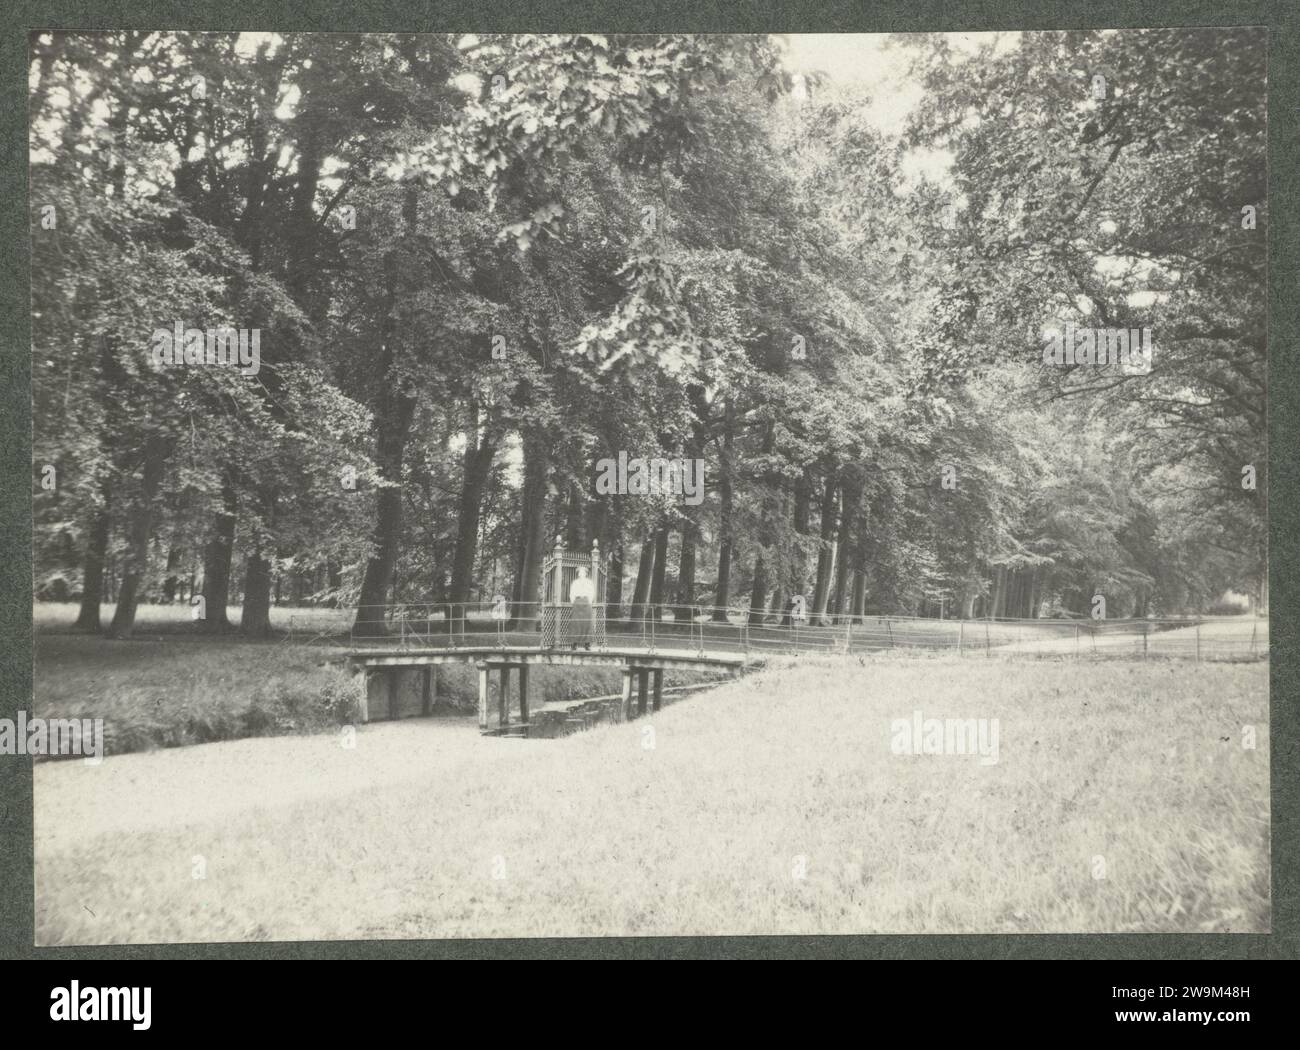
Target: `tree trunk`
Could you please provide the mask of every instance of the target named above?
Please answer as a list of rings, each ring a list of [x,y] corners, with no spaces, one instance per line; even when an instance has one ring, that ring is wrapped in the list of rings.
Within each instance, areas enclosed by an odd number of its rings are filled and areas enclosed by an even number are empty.
[[[404,453],[415,411],[416,391],[397,373],[396,364],[402,352],[403,325],[399,316],[399,289],[411,284],[410,262],[405,253],[389,249],[383,259],[386,307],[378,365],[378,386],[373,399],[374,425],[376,429],[376,465],[385,483],[376,494],[376,521],[371,537],[372,552],[366,563],[353,632],[372,636],[386,634],[386,605],[398,558],[402,517],[402,490]],[[408,186],[403,205],[403,219],[406,236],[413,239],[418,227],[418,190],[413,182]]]
[[[991,618],[996,619],[1005,616],[1005,603],[1007,583],[1007,570],[1005,566],[997,566],[995,573],[995,580],[994,591],[991,606]]]
[[[605,602],[608,608],[607,616],[614,617],[621,615],[621,605],[623,593],[624,551],[621,514],[616,511],[610,518],[608,543],[609,552],[607,586]]]
[[[623,528],[621,508],[619,502],[613,502],[604,518],[604,528],[601,538],[601,547],[606,559],[607,579],[605,598],[605,603],[608,608],[607,616],[616,617],[620,615],[623,586]]]
[[[729,623],[730,582],[732,553],[732,545],[728,538],[720,543],[718,567],[718,577],[715,584],[714,607],[711,618],[714,622]]]
[[[376,521],[371,537],[373,552],[367,561],[361,586],[354,630],[360,636],[377,636],[386,633],[386,606],[399,552],[402,517],[401,481],[405,446],[414,412],[415,398],[409,395],[385,394],[380,399],[384,414],[376,413],[376,423],[380,428],[377,463],[380,475],[386,483],[376,494]]]
[[[569,483],[567,497],[564,502],[564,522],[562,533],[567,548],[575,551],[588,549],[589,545],[584,536],[584,521],[585,501],[581,490],[576,481]]]
[[[541,569],[546,539],[547,481],[550,467],[547,441],[541,435],[529,435],[523,440],[524,478],[521,494],[520,532],[517,549],[514,601],[521,606],[513,611],[514,618],[526,618],[536,615],[541,598]]]
[[[731,405],[728,401],[725,415],[723,448],[720,462],[718,539],[719,549],[713,613],[711,619],[716,622],[728,623],[728,610],[730,598],[730,581],[733,546],[732,529],[733,497],[733,486],[731,478],[731,452],[733,444],[733,435]]]
[[[227,631],[231,628],[228,612],[232,558],[238,508],[238,496],[233,475],[228,468],[223,474],[222,491],[223,510],[215,516],[213,537],[204,547],[204,574],[203,593],[205,619],[201,629],[211,632]]]
[[[174,547],[169,547],[166,565],[166,576],[163,583],[163,600],[167,605],[175,602],[180,585],[180,581],[177,571],[181,559],[179,550]]]
[[[681,531],[681,544],[677,585],[677,605],[673,613],[675,620],[688,622],[692,620],[695,600],[696,552],[698,533],[698,528],[694,521],[688,519],[683,525]]]
[[[769,527],[760,527],[759,546],[756,552],[750,602],[749,622],[751,625],[764,622],[764,600],[766,596],[768,584],[768,567],[763,553],[765,547],[770,548],[772,544]],[[770,422],[765,426],[761,449],[762,456],[767,457],[772,453],[775,443],[775,426]],[[770,515],[776,512],[768,501],[764,501],[766,505],[762,507],[762,511]]]
[[[855,546],[855,563],[851,591],[852,595],[850,613],[855,619],[859,619],[865,614],[866,594],[866,565],[867,559],[866,544],[860,539]],[[860,522],[859,529],[863,527]]]
[[[269,615],[272,574],[270,561],[262,556],[259,549],[248,556],[246,564],[244,592],[240,629],[242,634],[252,638],[264,638],[269,636],[271,628]]]
[[[852,585],[850,570],[857,560],[856,545],[858,541],[856,534],[859,522],[860,511],[858,506],[862,490],[861,482],[851,476],[844,480],[842,492],[842,508],[840,517],[834,590],[830,608],[832,622],[839,622],[839,617],[848,612],[851,605],[850,589]]]
[[[266,638],[271,633],[270,612],[272,573],[272,562],[266,555],[273,552],[267,537],[257,536],[246,563],[244,597],[241,613],[240,633],[253,638]],[[265,527],[268,531],[274,528],[275,507],[274,494],[264,490],[260,495],[265,518]]]
[[[851,601],[850,616],[855,620],[860,620],[865,613],[866,593],[866,580],[864,574],[859,573],[854,576],[851,592]]]
[[[100,613],[104,587],[104,567],[110,529],[110,494],[108,486],[103,485],[103,503],[94,510],[88,534],[88,540],[85,555],[81,601],[76,627],[80,629],[99,632],[101,626]]]
[[[642,544],[637,574],[629,617],[629,621],[636,622],[646,618],[646,602],[649,594],[655,559],[656,533],[652,533]]]
[[[700,532],[699,515],[702,506],[684,505],[680,508],[684,519],[680,529],[680,546],[676,587],[676,605],[673,611],[674,621],[689,623],[693,621],[696,599],[696,557]],[[705,452],[710,407],[704,386],[693,384],[687,389],[693,416],[690,436],[686,450],[688,458],[703,465]]]
[[[731,571],[733,545],[731,533],[733,492],[730,479],[724,474],[719,485],[719,549],[714,599],[714,609],[711,619],[716,622],[727,622],[730,597]]]
[[[113,601],[113,582],[110,562],[106,562],[111,525],[112,490],[106,474],[100,478],[101,506],[91,520],[86,557],[82,599],[77,623],[78,627],[98,631],[100,627],[100,605],[106,593],[109,601]],[[117,448],[118,436],[124,429],[123,417],[126,400],[121,393],[126,384],[125,373],[114,352],[114,343],[107,335],[100,335],[97,340],[96,350],[107,393],[102,431],[102,444],[108,461],[115,463],[118,458]],[[73,113],[79,112],[79,107],[73,107]]]
[[[795,486],[793,505],[792,522],[794,530],[799,537],[805,537],[809,532],[809,524],[811,497],[811,489],[809,480],[806,475],[799,478]],[[801,540],[800,546],[795,556],[795,564],[790,581],[793,593],[807,598],[808,568],[806,549]]]
[[[839,557],[835,575],[834,588],[829,610],[829,618],[832,623],[840,623],[840,617],[845,611],[845,606],[849,598],[850,576],[849,572],[851,556],[850,522],[846,519],[841,526],[841,533],[839,541]]]
[[[820,545],[818,555],[812,610],[815,622],[824,624],[836,551],[835,534],[838,524],[838,483],[835,471],[828,469],[825,477],[820,518]]]
[[[496,437],[488,428],[480,438],[478,431],[478,407],[472,401],[469,408],[469,424],[464,459],[464,476],[458,508],[456,547],[453,558],[449,600],[452,604],[469,603],[472,597],[473,575],[484,496],[496,450]]]
[[[661,526],[655,537],[653,569],[649,597],[648,617],[657,620],[661,618],[664,599],[664,587],[668,557],[669,530],[667,526]]]
[[[317,114],[305,105],[294,124],[303,131],[298,137],[297,183],[294,190],[291,208],[292,235],[287,238],[290,254],[290,266],[286,282],[289,293],[299,307],[317,324],[325,319],[324,302],[311,303],[310,279],[321,272],[315,262],[318,255],[318,222],[314,205],[322,169],[322,152],[320,138],[320,124],[312,120]]]
[[[609,554],[606,532],[608,523],[610,500],[602,497],[594,497],[586,499],[585,508],[585,519],[583,529],[584,541],[581,549],[585,551],[591,550],[593,543],[598,543],[601,556],[606,558]]]
[[[117,604],[110,629],[112,636],[118,638],[129,638],[132,633],[138,605],[147,570],[149,541],[151,537],[154,507],[163,477],[166,459],[171,446],[162,435],[153,434],[146,438],[143,469],[138,503],[132,508],[129,518],[126,561]]]
[[[751,626],[763,624],[765,616],[765,601],[767,590],[767,571],[763,556],[761,552],[755,556],[749,615],[748,621]]]

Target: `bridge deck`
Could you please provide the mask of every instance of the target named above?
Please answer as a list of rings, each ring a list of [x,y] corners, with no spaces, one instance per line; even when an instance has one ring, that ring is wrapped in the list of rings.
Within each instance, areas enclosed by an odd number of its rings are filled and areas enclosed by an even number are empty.
[[[367,676],[366,697],[361,710],[361,721],[370,721],[371,681],[387,683],[388,717],[397,717],[399,678],[405,673],[422,668],[422,713],[429,714],[437,689],[437,666],[452,663],[474,664],[478,669],[478,706],[480,731],[490,731],[489,707],[490,679],[496,677],[499,715],[495,732],[501,735],[527,734],[545,728],[530,710],[528,679],[530,666],[602,666],[621,670],[623,683],[618,719],[625,721],[633,717],[634,678],[636,687],[635,714],[645,714],[653,681],[653,710],[660,708],[665,670],[722,670],[734,675],[754,661],[744,653],[703,653],[696,649],[618,648],[571,650],[498,645],[465,647],[389,647],[369,646],[348,652],[348,664]],[[517,673],[519,722],[512,724],[510,690],[511,677]]]
[[[367,647],[352,650],[348,655],[349,662],[358,668],[413,667],[453,663],[571,666],[586,665],[662,670],[669,669],[715,669],[735,670],[754,662],[754,657],[738,652],[701,653],[697,650],[669,648],[608,648],[601,650],[572,650],[509,646],[479,646],[452,648]]]

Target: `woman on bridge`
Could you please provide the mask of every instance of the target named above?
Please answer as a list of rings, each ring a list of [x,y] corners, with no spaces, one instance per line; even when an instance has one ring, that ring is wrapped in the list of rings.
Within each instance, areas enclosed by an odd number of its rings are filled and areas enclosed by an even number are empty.
[[[570,625],[571,648],[576,650],[580,644],[588,651],[591,647],[590,642],[593,624],[593,603],[595,595],[594,581],[590,578],[586,567],[579,567],[577,577],[571,582],[569,595],[572,605]]]

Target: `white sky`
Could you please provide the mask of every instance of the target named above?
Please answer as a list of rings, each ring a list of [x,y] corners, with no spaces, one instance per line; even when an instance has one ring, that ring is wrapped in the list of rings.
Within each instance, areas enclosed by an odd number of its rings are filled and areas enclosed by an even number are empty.
[[[872,101],[867,110],[867,118],[887,135],[897,135],[902,129],[908,114],[922,100],[921,86],[907,77],[909,52],[901,47],[887,47],[888,34],[789,34],[788,66],[795,72],[822,71],[838,83],[861,86],[871,95]],[[998,35],[1001,39],[1000,52],[1018,42],[1020,33],[956,33],[946,35],[949,45],[956,51],[972,52]]]
[[[860,88],[871,98],[864,110],[865,119],[889,138],[902,134],[909,115],[924,97],[921,85],[907,74],[912,51],[902,46],[889,46],[890,34],[789,34],[786,64],[792,72],[823,72],[835,83]],[[902,158],[901,169],[908,184],[922,176],[946,185],[953,157],[944,149],[912,149]],[[971,53],[999,37],[999,53],[1019,43],[1020,33],[945,33],[948,44],[954,51]]]
[[[904,79],[907,56],[900,48],[885,50],[886,34],[794,34],[789,37],[788,63],[792,70],[800,72],[821,71],[837,83],[862,87],[871,95],[872,103],[867,112],[868,119],[885,134],[894,135],[900,133],[909,111],[922,99],[919,86]]]

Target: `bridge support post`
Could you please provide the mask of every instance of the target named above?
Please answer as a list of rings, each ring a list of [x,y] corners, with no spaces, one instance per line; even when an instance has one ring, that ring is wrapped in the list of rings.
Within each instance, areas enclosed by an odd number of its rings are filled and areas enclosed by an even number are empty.
[[[509,693],[511,673],[511,667],[504,666],[499,669],[498,691],[499,695],[499,723],[502,728],[510,724],[510,698]]]
[[[520,721],[526,724],[530,721],[528,687],[528,668],[527,664],[520,664],[519,669],[519,693]]]
[[[622,716],[624,721],[631,721],[631,715],[632,677],[633,669],[630,665],[623,668],[622,687]]]
[[[638,673],[638,695],[637,712],[638,716],[645,715],[647,708],[647,696],[650,672],[648,669],[640,669]]]
[[[488,728],[488,701],[489,679],[489,669],[486,663],[478,663],[477,667],[478,673],[478,705],[479,727],[481,732],[485,732]]]
[[[388,703],[388,718],[394,720],[398,717],[398,706],[399,684],[400,680],[399,673],[396,669],[391,669],[386,672],[387,697]]]
[[[437,696],[437,673],[435,665],[428,665],[423,669],[422,692],[422,714],[426,716],[430,715]]]
[[[652,706],[654,711],[658,711],[661,709],[662,697],[663,671],[660,669],[653,671],[653,695]]]

